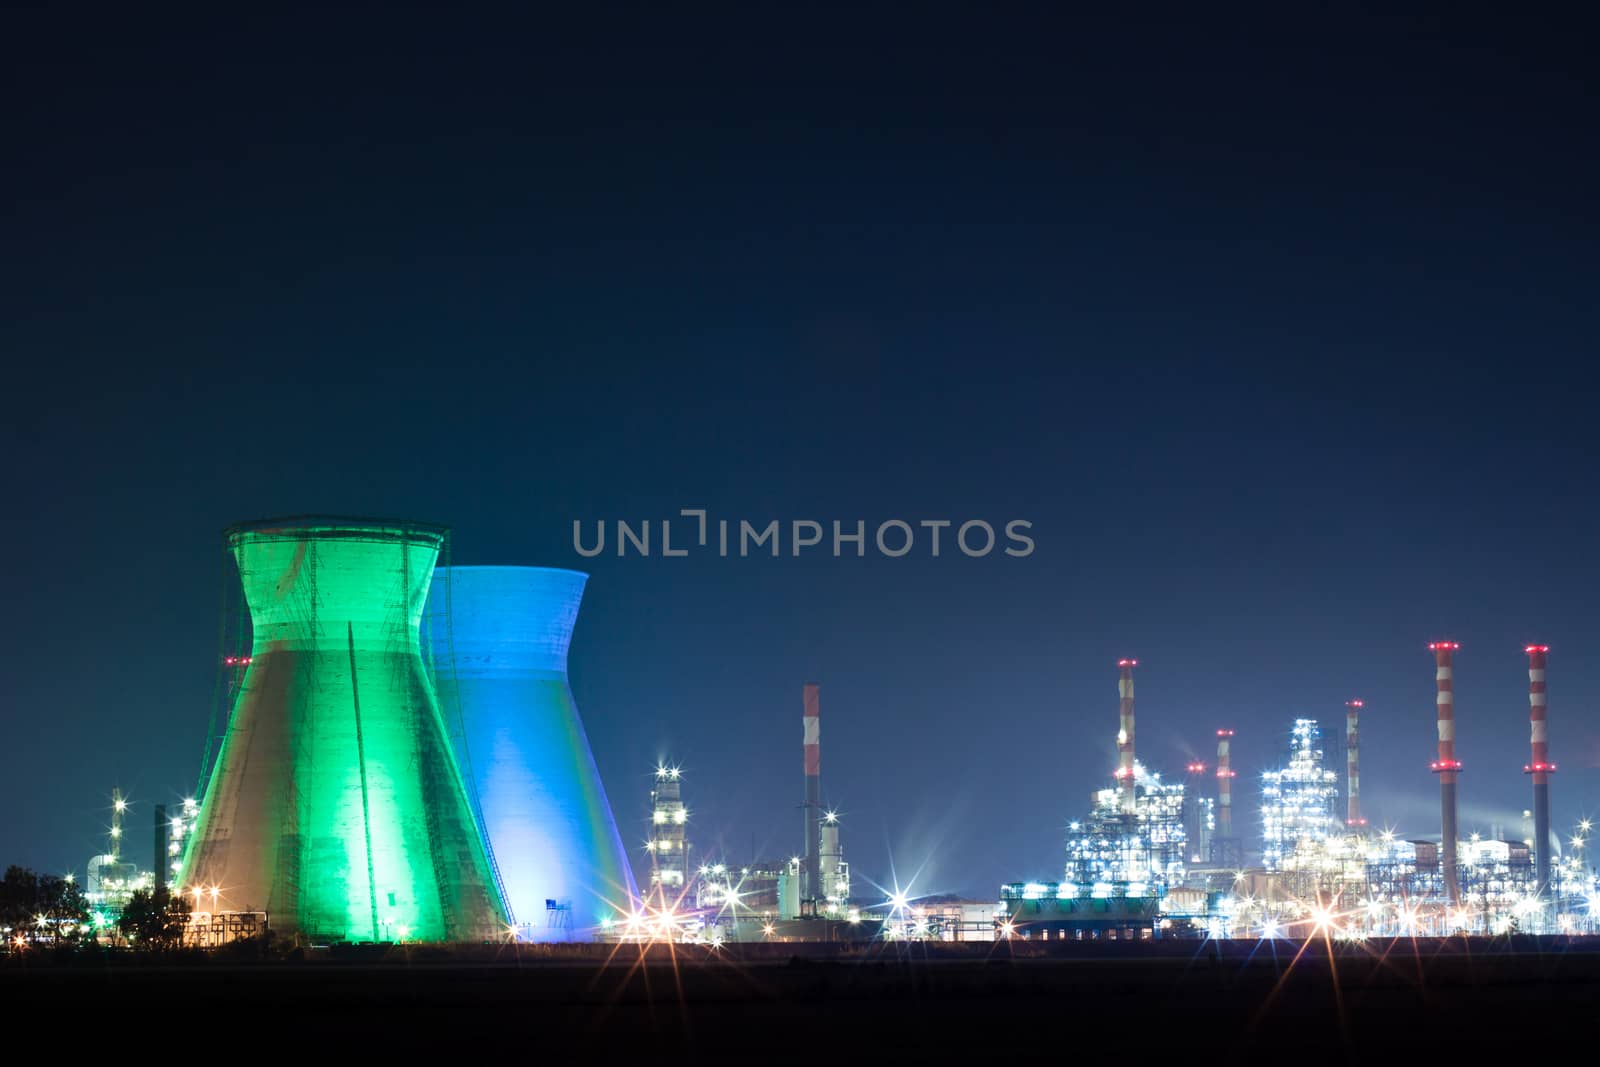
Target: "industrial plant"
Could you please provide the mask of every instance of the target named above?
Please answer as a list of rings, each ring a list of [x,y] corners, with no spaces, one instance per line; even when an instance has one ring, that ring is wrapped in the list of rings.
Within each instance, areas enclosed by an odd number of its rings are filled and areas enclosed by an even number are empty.
[[[1088,816],[1068,826],[1064,879],[1004,885],[997,920],[999,936],[1044,939],[1147,939],[1185,935],[1218,938],[1447,936],[1453,934],[1596,933],[1600,912],[1595,876],[1576,854],[1556,863],[1558,844],[1549,827],[1549,761],[1546,722],[1547,645],[1527,645],[1532,759],[1523,769],[1533,777],[1532,834],[1525,840],[1459,834],[1457,783],[1463,764],[1456,758],[1453,658],[1460,645],[1445,640],[1428,645],[1435,662],[1438,751],[1429,768],[1440,777],[1441,814],[1439,839],[1400,839],[1393,831],[1371,832],[1361,809],[1358,720],[1365,701],[1345,703],[1344,816],[1339,817],[1340,780],[1317,718],[1293,719],[1283,763],[1261,774],[1259,863],[1249,864],[1233,828],[1232,729],[1217,730],[1216,798],[1193,795],[1203,780],[1203,764],[1190,763],[1185,783],[1166,783],[1136,760],[1134,749],[1134,660],[1120,661],[1118,761],[1110,786],[1095,793]],[[1575,854],[1591,828],[1585,820],[1574,837]]]
[[[1290,719],[1282,756],[1248,791],[1236,792],[1232,727],[1215,728],[1215,767],[1193,758],[1171,778],[1138,758],[1134,658],[1116,662],[1115,762],[1080,814],[1068,812],[1059,873],[1005,884],[988,900],[858,894],[845,853],[844,819],[823,800],[820,685],[800,685],[800,840],[789,854],[741,861],[697,850],[687,775],[666,761],[654,768],[645,839],[631,861],[568,682],[567,656],[588,576],[561,568],[454,565],[446,528],[416,522],[305,517],[239,524],[224,532],[241,591],[236,625],[225,622],[216,711],[195,795],[153,810],[150,869],[133,862],[125,833],[129,801],[115,791],[106,846],[88,860],[84,894],[97,936],[115,939],[118,919],[138,893],[185,902],[183,941],[205,947],[267,932],[292,943],[545,942],[1034,941],[1331,938],[1597,932],[1600,908],[1594,873],[1580,859],[1587,821],[1564,859],[1551,824],[1545,645],[1527,645],[1532,802],[1523,833],[1459,831],[1453,641],[1433,642],[1440,817],[1437,837],[1373,830],[1362,807],[1359,749],[1365,700],[1345,702],[1341,776],[1338,734],[1310,715]],[[1236,817],[1241,802],[1255,807],[1260,835],[1251,840]]]
[[[651,797],[651,836],[644,847],[651,874],[643,908],[602,926],[602,936],[624,940],[649,940],[663,937],[716,944],[741,941],[852,940],[876,937],[885,927],[885,915],[874,916],[851,896],[850,866],[843,856],[840,814],[824,806],[821,797],[820,686],[809,683],[802,688],[802,742],[803,756],[802,851],[788,859],[736,865],[724,858],[690,867],[689,813],[682,798],[683,775],[679,767],[657,766]]]

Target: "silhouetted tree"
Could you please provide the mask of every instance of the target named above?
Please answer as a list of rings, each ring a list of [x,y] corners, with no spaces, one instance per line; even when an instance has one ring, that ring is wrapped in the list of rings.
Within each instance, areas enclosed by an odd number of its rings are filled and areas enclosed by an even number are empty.
[[[191,911],[189,900],[182,894],[169,894],[163,908],[152,891],[140,890],[134,892],[125,906],[118,922],[119,929],[135,946],[159,949],[175,947],[179,944]]]
[[[75,883],[63,877],[38,874],[30,869],[13,865],[7,869],[4,878],[0,880],[0,926],[7,929],[6,939],[14,944],[19,936],[29,944],[74,945],[88,937],[91,931],[89,911],[81,891]]]

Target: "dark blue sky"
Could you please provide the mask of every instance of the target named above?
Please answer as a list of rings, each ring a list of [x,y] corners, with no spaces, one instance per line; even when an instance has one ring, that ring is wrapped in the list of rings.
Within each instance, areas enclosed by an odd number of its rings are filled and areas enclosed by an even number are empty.
[[[244,518],[313,511],[412,516],[453,526],[456,562],[573,565],[593,573],[572,652],[574,687],[626,839],[642,840],[649,769],[660,756],[683,763],[698,844],[781,856],[799,848],[800,684],[822,683],[824,793],[846,813],[845,851],[859,874],[880,881],[924,867],[916,890],[990,893],[1001,879],[1059,875],[1062,831],[1113,768],[1117,657],[1139,657],[1140,757],[1174,775],[1220,724],[1235,727],[1240,789],[1281,758],[1290,718],[1315,715],[1341,734],[1344,700],[1365,698],[1364,796],[1373,821],[1436,834],[1431,638],[1455,637],[1464,828],[1514,821],[1528,798],[1525,642],[1548,642],[1557,826],[1600,808],[1600,627],[1596,621],[1596,91],[1588,30],[1555,17],[1281,15],[1261,9],[1141,23],[888,6],[724,12],[716,17],[615,8],[587,22],[349,8],[291,19],[8,13],[0,279],[8,558],[1,689],[0,861],[78,869],[97,846],[113,784],[146,805],[182,795],[198,769],[214,676],[223,525]],[[1030,519],[1038,550],[1029,558],[578,559],[571,520],[665,518],[694,505],[735,520]]]

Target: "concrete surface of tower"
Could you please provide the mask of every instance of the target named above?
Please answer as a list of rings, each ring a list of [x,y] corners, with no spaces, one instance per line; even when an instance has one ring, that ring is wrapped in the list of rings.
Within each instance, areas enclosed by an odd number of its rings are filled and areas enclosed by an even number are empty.
[[[637,896],[627,856],[568,681],[568,652],[588,575],[570,570],[519,566],[440,566],[435,573],[423,624],[424,647],[462,775],[475,796],[488,845],[519,939],[539,942],[592,938],[605,919],[627,914]]]
[[[182,866],[183,890],[217,888],[218,911],[267,911],[276,933],[318,941],[363,940],[473,941],[503,936],[507,918],[419,651],[419,620],[445,533],[441,527],[402,521],[299,517],[230,527],[225,536],[240,575],[252,625],[252,652]]]

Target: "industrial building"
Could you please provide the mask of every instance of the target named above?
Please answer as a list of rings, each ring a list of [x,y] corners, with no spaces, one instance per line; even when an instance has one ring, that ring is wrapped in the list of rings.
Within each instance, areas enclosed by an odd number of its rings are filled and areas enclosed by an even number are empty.
[[[113,927],[134,892],[151,889],[155,883],[155,874],[140,870],[137,864],[123,857],[124,821],[130,806],[119,788],[112,791],[111,821],[107,831],[107,847],[105,852],[92,856],[88,862],[84,890],[85,900],[92,912],[97,927]]]
[[[1064,880],[1009,883],[1000,889],[1001,921],[1007,936],[1050,939],[1128,935],[1127,931],[1152,930],[1167,890],[1182,883],[1188,855],[1188,825],[1195,817],[1183,783],[1165,783],[1136,759],[1135,675],[1136,659],[1119,660],[1119,719],[1116,740],[1118,759],[1111,787],[1094,792],[1088,815],[1067,825]]]
[[[867,929],[878,932],[881,924],[863,916],[861,907],[852,902],[850,872],[841,841],[842,818],[822,803],[820,772],[820,689],[808,683],[802,687],[802,852],[786,861],[736,865],[727,861],[693,864],[687,830],[690,817],[682,796],[683,775],[678,767],[658,764],[650,797],[650,837],[644,846],[652,871],[641,909],[629,920],[606,925],[605,935],[615,939],[668,938],[695,941],[797,940],[847,940]]]
[[[1141,764],[1135,762],[1131,778],[1134,793],[1131,811],[1123,809],[1123,789],[1110,787],[1095,794],[1088,816],[1069,824],[1066,840],[1066,883],[1093,893],[1141,897],[1182,881],[1186,861],[1185,788],[1182,783],[1165,783]]]
[[[938,895],[904,902],[891,901],[886,915],[882,921],[882,936],[889,940],[910,940],[944,942],[992,942],[1003,935],[1001,926],[1004,908],[992,900],[974,900],[948,895]]]
[[[1150,938],[1158,931],[1163,898],[1147,890],[1136,895],[1107,893],[1097,896],[1092,890],[1086,895],[1076,883],[1031,882],[1007,884],[1001,887],[997,933],[1002,938],[1016,937],[1033,940],[1140,940]]]
[[[836,919],[844,917],[850,906],[851,885],[848,863],[844,861],[840,838],[840,819],[837,812],[824,806],[821,793],[820,686],[806,683],[802,688],[803,820],[804,843],[797,879],[790,883],[780,880],[780,913],[783,918],[815,918]]]
[[[1440,776],[1440,838],[1406,840],[1389,831],[1371,834],[1360,805],[1359,721],[1364,701],[1347,702],[1346,815],[1342,831],[1335,821],[1337,778],[1325,763],[1315,720],[1296,720],[1286,766],[1263,775],[1263,870],[1247,873],[1213,921],[1226,936],[1320,930],[1343,936],[1391,936],[1595,931],[1600,908],[1594,875],[1573,858],[1557,861],[1558,844],[1547,831],[1535,830],[1528,841],[1506,840],[1501,833],[1460,835],[1456,797],[1462,766],[1456,752],[1454,641],[1437,641],[1428,646],[1434,657],[1438,748],[1430,769]],[[1534,777],[1535,806],[1528,814],[1538,828],[1541,804],[1548,824],[1549,778],[1556,766],[1549,760],[1545,688],[1548,646],[1526,646],[1529,664],[1532,761],[1523,769]]]
[[[1433,642],[1439,754],[1431,766],[1441,782],[1440,840],[1399,839],[1393,832],[1371,833],[1360,803],[1359,720],[1365,701],[1346,702],[1344,816],[1339,813],[1340,781],[1323,747],[1323,729],[1314,717],[1292,720],[1284,764],[1261,774],[1259,866],[1250,866],[1232,820],[1231,729],[1218,730],[1217,798],[1213,807],[1194,795],[1204,775],[1203,763],[1190,762],[1186,785],[1164,784],[1135,757],[1133,660],[1119,661],[1119,725],[1113,785],[1096,793],[1088,817],[1068,824],[1065,880],[1008,883],[1000,889],[1000,935],[1034,939],[1143,938],[1195,934],[1217,937],[1269,937],[1318,933],[1340,937],[1594,931],[1600,916],[1600,898],[1593,873],[1574,860],[1555,862],[1556,845],[1542,828],[1530,843],[1472,834],[1462,839],[1457,829],[1456,789],[1462,766],[1455,753],[1454,656],[1458,643]],[[1545,688],[1547,646],[1528,646],[1532,759],[1525,769],[1535,781],[1534,824],[1548,820],[1549,778],[1556,766],[1548,759]]]
[[[500,566],[440,566],[435,570],[422,628],[423,652],[452,741],[460,771],[480,816],[489,858],[494,866],[517,939],[527,941],[587,940],[596,936],[602,920],[627,913],[638,894],[624,847],[568,682],[568,651],[588,576],[565,569]]]
[[[758,916],[776,916],[779,912],[781,899],[794,871],[799,867],[793,860],[780,862],[767,860],[754,862],[745,866],[737,866],[724,862],[699,865],[693,906],[702,913],[717,918],[729,915],[740,917],[748,913]]]
[[[1262,859],[1267,871],[1293,872],[1327,854],[1329,841],[1344,831],[1335,814],[1338,793],[1336,772],[1325,765],[1318,720],[1304,718],[1293,721],[1288,764],[1279,769],[1264,772],[1261,785]]]
[[[1344,789],[1318,717],[1293,717],[1282,763],[1260,773],[1260,839],[1250,843],[1234,819],[1233,729],[1216,729],[1216,772],[1191,759],[1184,780],[1168,781],[1136,757],[1135,659],[1118,660],[1116,759],[1108,784],[1066,828],[1062,877],[1004,884],[996,902],[854,900],[838,812],[825,805],[821,777],[820,686],[802,686],[801,844],[789,860],[696,860],[680,769],[656,767],[649,808],[648,885],[636,884],[567,679],[568,652],[587,577],[570,569],[452,566],[444,528],[400,521],[308,517],[239,524],[225,533],[243,592],[239,624],[230,630],[224,606],[223,729],[209,731],[198,798],[155,808],[152,871],[124,859],[125,797],[114,793],[108,848],[90,859],[85,890],[99,924],[108,925],[137,888],[192,896],[191,944],[214,945],[265,929],[301,941],[617,940],[1120,939],[1186,936],[1265,937],[1316,932],[1339,937],[1596,931],[1600,892],[1578,853],[1587,822],[1564,859],[1550,821],[1551,761],[1547,717],[1548,645],[1527,645],[1532,798],[1525,841],[1459,831],[1454,641],[1433,641],[1440,818],[1438,839],[1369,830],[1359,779],[1362,699],[1345,702]]]

